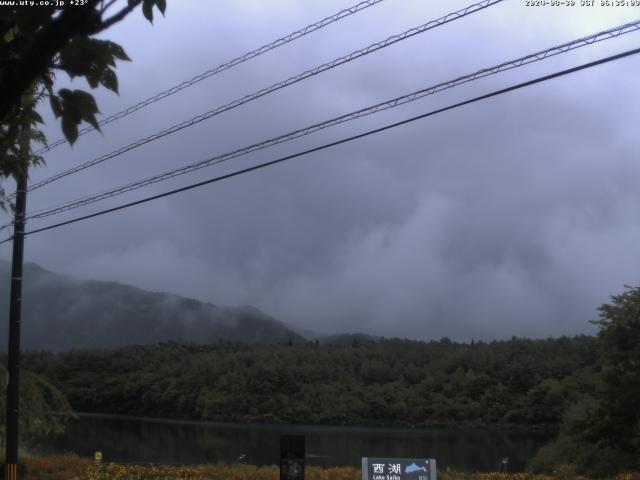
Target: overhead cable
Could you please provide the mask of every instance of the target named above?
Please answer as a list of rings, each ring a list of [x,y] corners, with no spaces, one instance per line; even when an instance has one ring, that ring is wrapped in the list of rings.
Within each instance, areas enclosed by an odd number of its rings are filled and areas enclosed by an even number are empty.
[[[381,2],[385,0],[367,0],[342,10],[337,13],[275,40],[256,49],[246,53],[195,76],[190,79],[152,96],[136,104],[109,116],[98,122],[100,127],[125,117],[158,101],[175,94],[203,80],[236,66],[249,60],[307,35],[324,27]],[[35,153],[40,155],[62,144],[67,143],[66,139],[60,138]],[[79,137],[95,129],[91,125],[78,131]]]
[[[632,32],[640,30],[640,19],[565,43],[558,45],[487,68],[398,97],[293,131],[195,163],[174,169],[111,189],[30,213],[26,219],[39,219],[84,206],[178,176],[233,159],[337,125],[405,104],[456,86],[491,75],[535,62],[591,44]]]
[[[400,33],[356,51],[279,82],[214,109],[144,138],[138,140],[128,145],[84,163],[29,186],[28,191],[34,190],[65,177],[101,163],[105,161],[123,154],[141,146],[199,123],[210,118],[311,77],[369,54],[447,23],[454,21],[498,3],[505,0],[483,0],[465,8]],[[12,194],[7,198],[13,198]]]
[[[323,150],[375,134],[470,104],[516,90],[593,67],[640,53],[640,47],[614,55],[530,80],[461,102],[441,108],[416,116],[359,134],[352,136],[267,162],[233,172],[142,199],[51,225],[25,232],[25,236],[57,228],[152,201],[247,173]],[[0,242],[0,244],[6,243],[13,238],[10,237]]]

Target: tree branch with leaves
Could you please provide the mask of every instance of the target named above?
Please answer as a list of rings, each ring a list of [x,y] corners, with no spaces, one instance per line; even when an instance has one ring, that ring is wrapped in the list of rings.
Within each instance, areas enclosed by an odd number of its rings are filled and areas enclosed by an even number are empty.
[[[62,132],[71,145],[78,138],[78,126],[84,121],[99,130],[97,117],[99,109],[92,95],[84,90],[54,89],[56,74],[63,71],[71,78],[84,77],[92,89],[101,86],[118,93],[118,82],[115,70],[117,61],[130,60],[122,47],[113,42],[92,37],[119,22],[140,6],[145,17],[152,23],[155,6],[164,15],[167,0],[88,0],[83,6],[69,6],[58,9],[51,7],[0,7],[0,129],[0,175],[6,177],[20,174],[23,162],[15,156],[17,145],[26,138],[31,142],[46,143],[46,139],[37,126],[43,122],[36,109],[41,100],[48,98],[55,117],[60,119]],[[44,162],[42,158],[31,153],[30,148],[26,166]],[[0,206],[4,197],[0,191]]]

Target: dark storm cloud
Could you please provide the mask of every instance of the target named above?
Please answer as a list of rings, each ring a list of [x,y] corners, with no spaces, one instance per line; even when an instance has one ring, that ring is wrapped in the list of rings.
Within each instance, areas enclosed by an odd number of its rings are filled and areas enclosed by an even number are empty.
[[[598,304],[639,277],[640,237],[638,145],[631,126],[637,123],[637,92],[630,82],[639,62],[632,59],[454,111],[380,135],[131,210],[28,238],[28,258],[49,268],[92,278],[116,280],[155,290],[163,290],[224,304],[252,304],[295,326],[326,332],[356,331],[412,337],[501,338],[516,335],[540,336],[588,332]],[[526,9],[516,0],[410,40],[210,120],[34,194],[28,199],[32,208],[40,208],[217,154],[305,125],[618,24],[632,18],[632,11],[556,12]],[[207,4],[200,2],[171,4],[166,17],[151,27],[131,18],[106,35],[124,44],[135,62],[119,67],[122,97],[99,93],[101,109],[108,114],[231,57],[345,6],[337,2],[303,3],[241,2]],[[388,1],[355,17],[196,86],[81,141],[71,150],[62,148],[50,154],[47,169],[34,173],[34,179],[42,178],[355,49],[463,6],[465,2]],[[470,84],[401,108],[240,160],[106,202],[107,206],[313,146],[623,49],[638,35]],[[59,137],[56,124],[49,137]]]

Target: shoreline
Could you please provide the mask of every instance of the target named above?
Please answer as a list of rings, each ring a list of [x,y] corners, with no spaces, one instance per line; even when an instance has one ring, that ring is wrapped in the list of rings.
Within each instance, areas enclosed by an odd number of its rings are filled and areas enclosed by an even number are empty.
[[[143,416],[114,413],[88,412],[75,412],[78,418],[112,419],[117,420],[137,421],[150,423],[196,425],[241,429],[250,427],[254,428],[274,430],[306,430],[313,429],[319,431],[340,428],[355,431],[445,431],[478,430],[490,431],[505,430],[513,432],[538,432],[542,434],[554,434],[558,433],[558,427],[534,425],[528,426],[517,424],[457,424],[435,423],[416,424],[370,423],[324,423],[320,424],[306,423],[284,423],[271,420],[263,421],[253,419],[248,421],[236,420],[217,420]]]

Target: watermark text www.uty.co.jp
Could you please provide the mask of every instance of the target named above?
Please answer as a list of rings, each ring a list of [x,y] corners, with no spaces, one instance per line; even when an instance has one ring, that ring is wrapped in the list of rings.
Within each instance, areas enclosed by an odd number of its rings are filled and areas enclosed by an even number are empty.
[[[88,3],[88,0],[0,0],[0,7],[5,6],[38,7],[54,7],[58,8],[68,6],[82,6]]]

